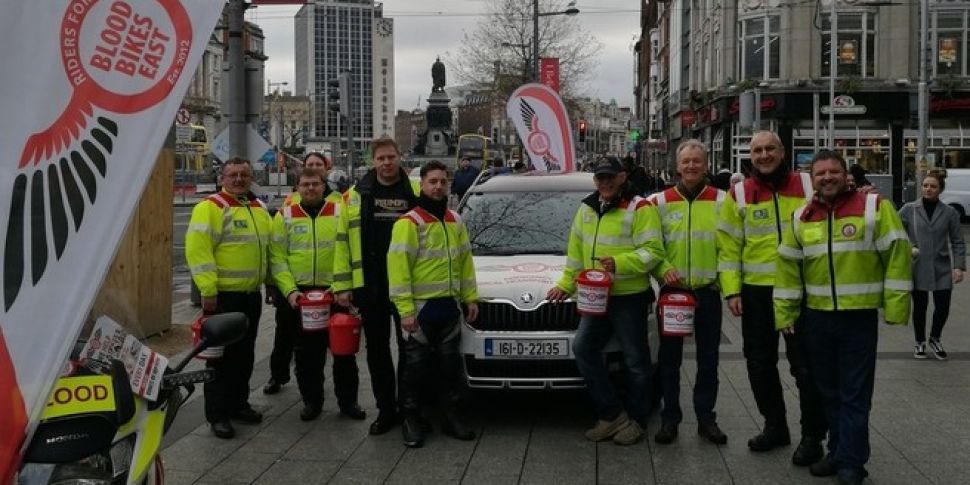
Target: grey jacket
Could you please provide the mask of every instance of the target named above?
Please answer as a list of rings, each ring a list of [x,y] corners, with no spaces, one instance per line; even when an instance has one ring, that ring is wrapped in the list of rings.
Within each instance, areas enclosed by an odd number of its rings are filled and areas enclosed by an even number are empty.
[[[904,205],[898,212],[912,244],[919,249],[919,255],[913,259],[913,269],[914,289],[924,291],[952,289],[952,268],[966,269],[965,245],[959,215],[956,210],[942,202],[938,203],[931,220],[927,215],[921,199]]]

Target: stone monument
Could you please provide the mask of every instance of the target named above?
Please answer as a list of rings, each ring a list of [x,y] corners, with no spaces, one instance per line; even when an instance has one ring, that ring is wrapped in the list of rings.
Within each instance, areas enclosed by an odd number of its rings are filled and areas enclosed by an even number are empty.
[[[426,156],[441,157],[453,154],[454,134],[452,128],[452,113],[449,106],[450,100],[444,89],[446,81],[445,67],[439,56],[431,68],[433,84],[430,96],[427,100],[428,106],[426,114],[427,124],[427,131],[421,135],[418,148],[418,152]]]

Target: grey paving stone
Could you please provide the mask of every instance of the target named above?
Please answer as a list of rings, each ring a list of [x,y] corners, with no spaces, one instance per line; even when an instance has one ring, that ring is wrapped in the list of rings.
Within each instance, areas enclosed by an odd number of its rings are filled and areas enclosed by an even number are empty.
[[[197,481],[201,477],[202,473],[183,470],[169,469],[166,465],[165,474],[165,483],[171,485],[190,485]]]
[[[272,453],[270,452],[285,453],[292,447],[307,433],[276,429],[273,425],[261,430],[261,431],[250,439],[246,444],[241,447],[241,451]]]
[[[596,474],[595,451],[596,444],[588,441],[582,436],[583,428],[577,425],[569,428],[537,425],[533,430],[522,471],[521,482],[525,484],[540,483],[546,484],[553,483],[561,485],[570,484],[585,484],[594,483]]]
[[[927,480],[919,483],[952,484],[966,483],[968,475],[970,472],[970,463],[966,462],[923,462],[917,461],[912,463]]]
[[[605,485],[650,484],[656,483],[654,479],[654,472],[649,443],[650,436],[645,435],[639,444],[628,446],[618,446],[612,443],[599,443],[597,447],[597,483]]]
[[[469,460],[477,445],[477,441],[459,441],[438,433],[432,433],[426,440],[424,447],[417,449],[407,449],[388,477],[387,483],[413,483],[416,477],[420,477],[421,481],[444,483],[455,483],[461,480],[465,473]]]
[[[380,436],[367,436],[360,441],[350,456],[334,477],[334,483],[382,483],[390,474],[406,450],[402,443],[399,429],[395,429],[387,434]]]
[[[528,445],[531,425],[524,423],[520,425],[499,424],[488,426],[482,433],[470,459],[464,475],[464,483],[490,483],[492,479],[500,481],[509,476],[517,478],[522,466]]]
[[[259,453],[248,451],[237,450],[202,477],[202,481],[216,483],[236,482],[251,483],[261,475],[274,463],[281,457],[280,453]]]
[[[222,440],[210,435],[202,435],[190,434],[179,440],[176,444],[165,449],[163,455],[166,469],[202,473],[206,472],[220,463],[245,443],[241,440]]]
[[[314,461],[281,459],[275,462],[258,477],[253,483],[261,485],[282,484],[320,485],[328,483],[343,463],[339,461]]]

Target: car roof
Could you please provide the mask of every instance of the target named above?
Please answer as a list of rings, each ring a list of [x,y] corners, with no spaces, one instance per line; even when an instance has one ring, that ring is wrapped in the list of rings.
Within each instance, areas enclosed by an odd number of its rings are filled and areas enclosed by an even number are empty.
[[[569,191],[591,192],[596,189],[593,184],[593,174],[586,172],[573,172],[569,173],[531,173],[500,175],[491,177],[470,189],[478,193],[506,192]]]

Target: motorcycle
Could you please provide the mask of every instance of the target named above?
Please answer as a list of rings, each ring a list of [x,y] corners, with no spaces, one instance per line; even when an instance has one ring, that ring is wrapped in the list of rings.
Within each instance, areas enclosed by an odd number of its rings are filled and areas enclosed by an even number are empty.
[[[160,485],[165,481],[160,451],[163,437],[174,421],[179,409],[193,394],[196,384],[210,381],[215,377],[211,369],[182,372],[191,359],[207,349],[235,343],[245,335],[248,323],[244,313],[225,313],[209,317],[202,325],[200,342],[178,364],[163,371],[157,399],[147,399],[133,392],[125,365],[117,359],[107,362],[79,360],[77,348],[64,375],[59,379],[28,447],[17,480],[17,484],[96,485]]]

